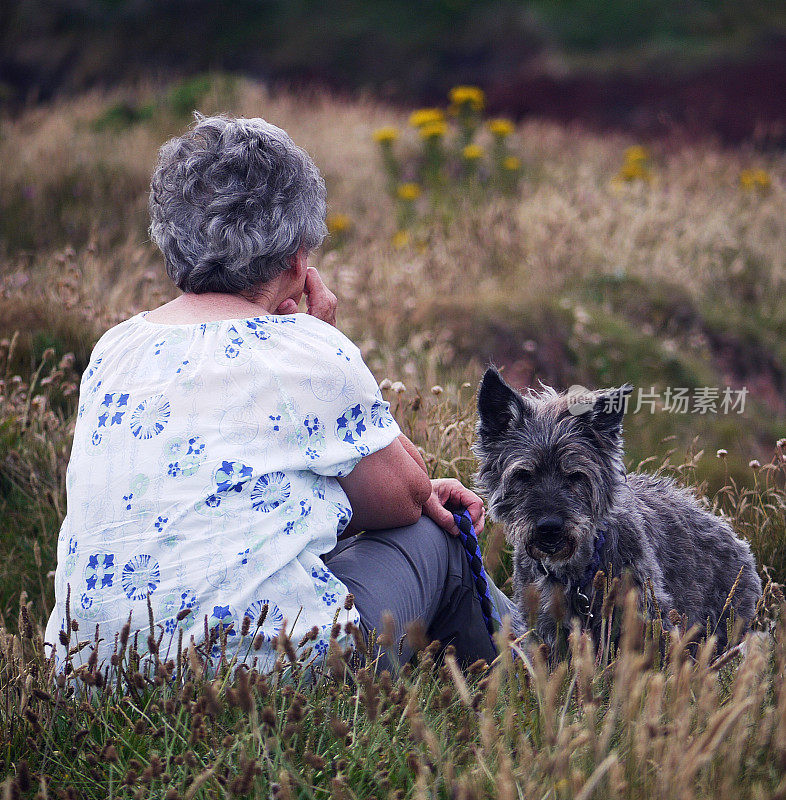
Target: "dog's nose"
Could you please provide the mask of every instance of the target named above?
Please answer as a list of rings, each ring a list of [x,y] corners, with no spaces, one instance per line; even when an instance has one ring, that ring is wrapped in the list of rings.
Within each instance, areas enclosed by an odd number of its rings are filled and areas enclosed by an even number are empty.
[[[535,526],[535,530],[538,537],[545,540],[553,539],[560,535],[563,529],[563,519],[557,515],[547,515],[538,519]]]

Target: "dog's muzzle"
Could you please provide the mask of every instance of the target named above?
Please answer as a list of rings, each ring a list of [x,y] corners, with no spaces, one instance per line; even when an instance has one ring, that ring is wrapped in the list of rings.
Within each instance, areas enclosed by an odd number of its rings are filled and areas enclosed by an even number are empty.
[[[565,530],[563,517],[554,514],[544,516],[538,519],[534,527],[532,544],[539,550],[549,555],[554,555],[565,547],[564,534]]]
[[[545,559],[563,561],[571,558],[575,550],[575,543],[567,530],[564,518],[558,515],[547,515],[538,519],[535,524],[525,548],[530,557],[539,561]]]

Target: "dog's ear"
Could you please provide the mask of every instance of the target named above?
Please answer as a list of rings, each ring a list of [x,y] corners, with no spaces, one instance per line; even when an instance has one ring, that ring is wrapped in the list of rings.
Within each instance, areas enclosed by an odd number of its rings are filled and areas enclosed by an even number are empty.
[[[479,389],[477,401],[479,418],[479,429],[480,435],[500,435],[517,423],[532,416],[532,406],[504,381],[496,369],[490,366],[484,375]]]
[[[592,425],[596,432],[613,440],[620,436],[624,414],[627,409],[629,396],[634,388],[629,384],[625,384],[617,389],[610,389],[599,394],[594,403],[592,414]]]

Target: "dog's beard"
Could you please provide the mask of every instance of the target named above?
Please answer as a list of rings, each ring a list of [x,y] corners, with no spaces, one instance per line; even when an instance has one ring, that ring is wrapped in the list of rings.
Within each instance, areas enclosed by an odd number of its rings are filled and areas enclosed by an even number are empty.
[[[524,546],[527,553],[533,560],[540,561],[547,561],[564,563],[569,561],[575,552],[576,547],[573,541],[566,537],[565,542],[558,550],[551,552],[547,549],[542,549],[537,545],[530,541]]]

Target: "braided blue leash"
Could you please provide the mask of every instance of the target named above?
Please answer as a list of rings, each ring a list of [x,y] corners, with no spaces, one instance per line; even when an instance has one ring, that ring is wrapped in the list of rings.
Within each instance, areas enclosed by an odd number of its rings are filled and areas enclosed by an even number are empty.
[[[460,514],[454,513],[453,517],[459,530],[460,536],[474,579],[485,623],[492,640],[495,632],[501,625],[501,621],[491,599],[486,572],[483,563],[479,544],[469,512],[465,510]]]

